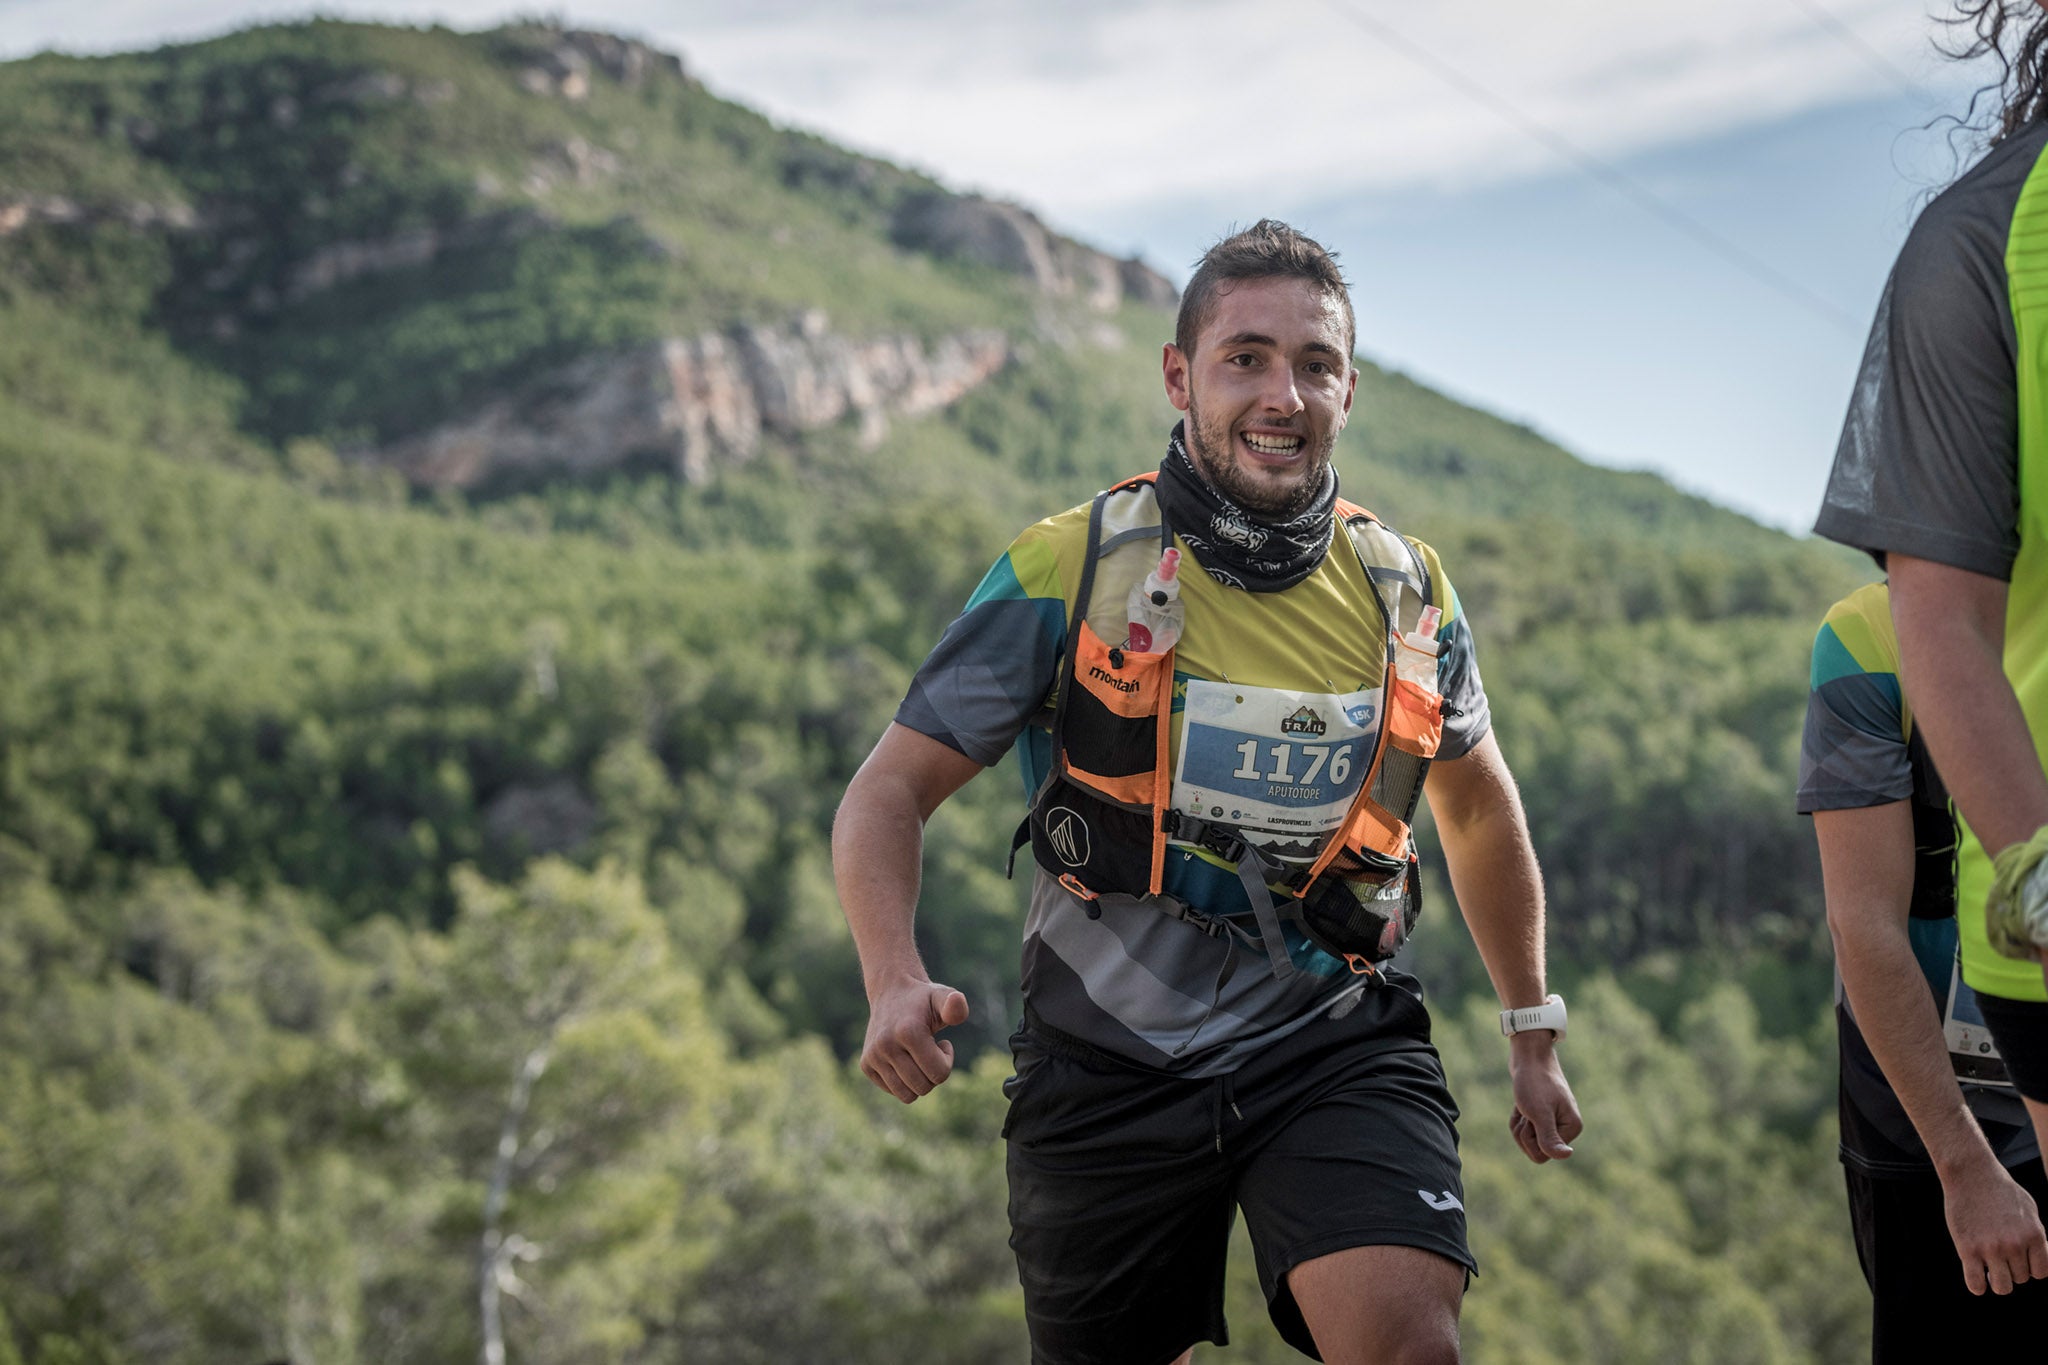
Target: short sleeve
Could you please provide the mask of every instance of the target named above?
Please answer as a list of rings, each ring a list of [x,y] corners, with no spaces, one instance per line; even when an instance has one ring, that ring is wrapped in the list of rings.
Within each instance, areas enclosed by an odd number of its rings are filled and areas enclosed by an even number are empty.
[[[1797,793],[1798,812],[1862,808],[1908,799],[1914,792],[1913,772],[1905,729],[1895,641],[1889,627],[1888,604],[1881,587],[1874,586],[1836,605],[1817,633],[1813,648],[1808,705],[1802,734]]]
[[[1465,617],[1456,591],[1434,550],[1426,544],[1411,541],[1431,572],[1434,598],[1445,614],[1437,635],[1442,645],[1437,677],[1444,704],[1443,732],[1437,755],[1438,759],[1453,759],[1464,756],[1491,730],[1490,708],[1477,665],[1474,641],[1469,620]]]
[[[2003,260],[2013,205],[2039,143],[2003,149],[1928,207],[1901,252],[1877,308],[1815,531],[1879,557],[1894,551],[2006,580],[2018,549],[2016,344]]]
[[[1066,612],[1058,561],[1047,533],[1048,522],[1026,530],[995,563],[918,670],[895,718],[896,722],[946,744],[984,766],[994,766],[1052,694],[1064,643]]]

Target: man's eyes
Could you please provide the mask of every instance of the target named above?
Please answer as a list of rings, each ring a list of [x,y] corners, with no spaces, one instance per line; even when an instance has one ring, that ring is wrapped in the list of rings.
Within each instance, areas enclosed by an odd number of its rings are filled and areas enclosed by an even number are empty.
[[[1318,359],[1305,362],[1302,367],[1306,373],[1319,377],[1325,377],[1337,373],[1335,365],[1327,360]],[[1261,363],[1261,358],[1258,354],[1250,352],[1241,352],[1229,355],[1225,359],[1225,364],[1242,368],[1248,368]]]

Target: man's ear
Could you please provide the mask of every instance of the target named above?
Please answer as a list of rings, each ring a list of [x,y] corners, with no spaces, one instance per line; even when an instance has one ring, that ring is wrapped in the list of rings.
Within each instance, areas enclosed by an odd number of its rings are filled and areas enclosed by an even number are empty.
[[[1179,411],[1188,412],[1190,405],[1189,374],[1190,362],[1177,345],[1169,342],[1163,346],[1162,369],[1165,390],[1171,404]]]

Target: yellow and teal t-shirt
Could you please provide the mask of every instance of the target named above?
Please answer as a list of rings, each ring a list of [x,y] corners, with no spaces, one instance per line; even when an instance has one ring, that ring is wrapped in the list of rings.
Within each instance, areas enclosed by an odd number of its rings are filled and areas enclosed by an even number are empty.
[[[1177,802],[1196,791],[1230,822],[1234,797],[1311,806],[1334,798],[1333,788],[1357,777],[1377,732],[1377,695],[1386,667],[1386,629],[1363,566],[1340,525],[1330,552],[1310,577],[1280,592],[1252,593],[1223,585],[1204,571],[1184,542],[1180,594],[1187,615],[1177,650],[1172,751]],[[1197,1076],[1227,1072],[1247,1053],[1282,1038],[1360,986],[1348,969],[1289,927],[1287,950],[1299,971],[1288,981],[1275,980],[1261,954],[1226,935],[1209,935],[1141,899],[1105,895],[1094,914],[1037,868],[1025,934],[1024,983],[1027,1016],[1092,1046],[1146,1066]],[[1050,736],[1037,720],[1054,700],[1072,606],[1084,566],[1090,508],[1084,504],[1029,527],[1009,546],[921,667],[896,719],[988,766],[1015,747],[1030,793],[1050,765]],[[1460,757],[1485,735],[1491,723],[1466,621],[1434,550],[1410,540],[1425,565],[1443,618],[1437,680],[1446,704],[1440,760]],[[1198,695],[1255,701],[1261,691],[1305,696],[1331,730],[1254,746],[1197,723],[1198,748],[1182,753],[1190,688]],[[1168,854],[1164,892],[1202,914],[1252,925],[1252,912],[1234,868],[1204,850],[1175,845]],[[1091,593],[1090,624],[1115,616],[1131,584],[1099,573]],[[1361,1009],[1415,1009],[1413,981],[1395,972],[1412,1003],[1378,991]],[[1152,498],[1147,489],[1114,497]],[[1203,684],[1229,684],[1205,695]]]

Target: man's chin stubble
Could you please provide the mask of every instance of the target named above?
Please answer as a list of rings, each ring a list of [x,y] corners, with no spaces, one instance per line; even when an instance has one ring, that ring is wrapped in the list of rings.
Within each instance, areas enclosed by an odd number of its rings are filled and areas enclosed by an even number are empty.
[[[1289,520],[1306,510],[1315,500],[1322,487],[1322,465],[1304,472],[1282,488],[1276,489],[1245,476],[1241,466],[1228,466],[1223,479],[1212,479],[1219,491],[1245,509],[1263,518],[1278,521]]]

